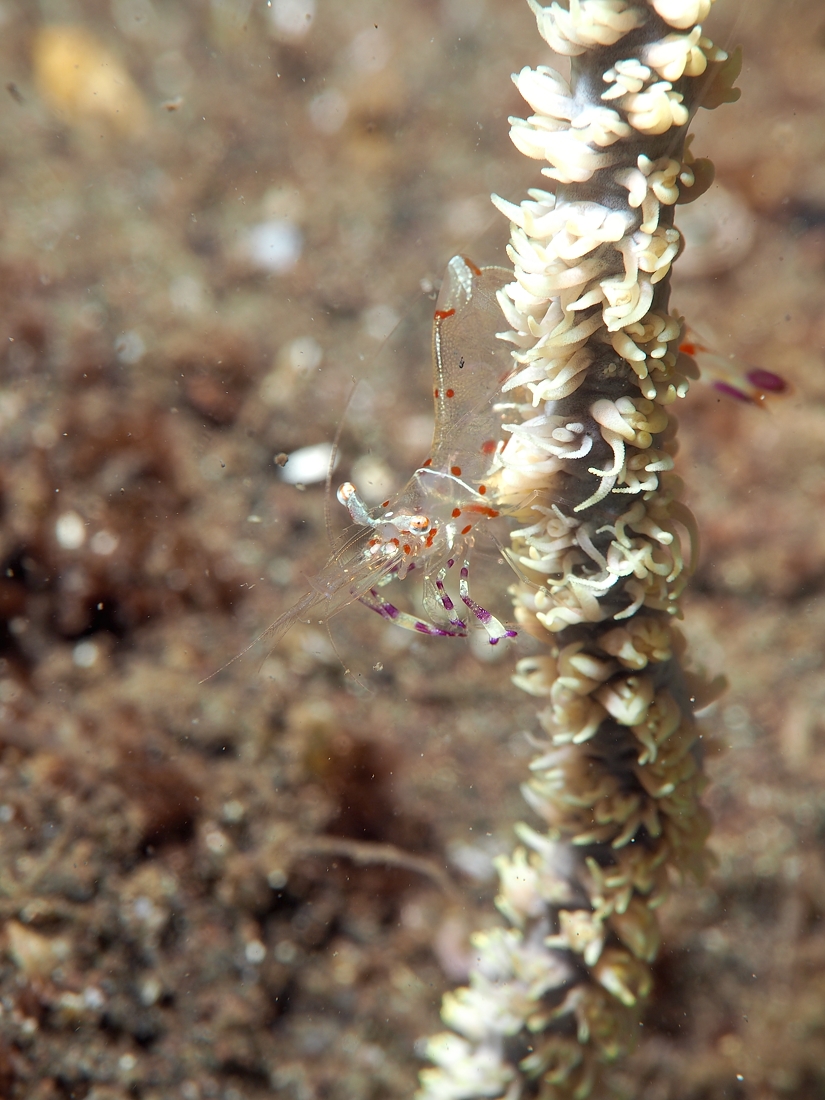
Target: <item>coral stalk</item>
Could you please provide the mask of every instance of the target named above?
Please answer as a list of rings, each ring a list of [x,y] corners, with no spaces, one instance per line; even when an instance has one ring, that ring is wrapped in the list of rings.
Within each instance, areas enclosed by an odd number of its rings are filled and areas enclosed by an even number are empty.
[[[546,828],[517,825],[520,847],[499,862],[500,893],[496,903],[510,926],[474,936],[477,961],[468,986],[446,995],[441,1015],[450,1030],[428,1041],[427,1054],[436,1067],[422,1072],[420,1100],[538,1096],[554,1100],[589,1097],[604,1066],[632,1047],[659,944],[657,909],[678,877],[706,873],[708,820],[699,800],[705,781],[693,712],[710,700],[713,687],[683,670],[683,640],[673,624],[696,551],[696,532],[674,466],[676,422],[668,411],[698,372],[693,361],[679,350],[683,321],[669,310],[669,274],[682,242],[673,222],[674,204],[695,199],[712,181],[710,163],[693,159],[684,139],[694,109],[733,100],[738,65],[702,33],[713,0],[571,0],[544,8],[530,0],[542,38],[558,53],[572,58],[570,83],[551,67],[525,68],[513,78],[534,115],[511,121],[512,142],[527,156],[544,161],[555,191],[535,190],[518,206],[493,198],[511,222],[509,254],[516,278],[499,295],[518,369],[504,386],[514,414],[493,477],[497,498],[521,516],[508,553],[521,579],[514,590],[516,618],[547,650],[519,662],[514,683],[543,702],[539,720],[546,737],[523,794]]]

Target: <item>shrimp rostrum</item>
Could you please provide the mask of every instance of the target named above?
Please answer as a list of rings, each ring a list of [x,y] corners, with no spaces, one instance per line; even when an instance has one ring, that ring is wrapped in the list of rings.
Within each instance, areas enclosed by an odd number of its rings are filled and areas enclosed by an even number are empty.
[[[349,537],[317,575],[310,579],[307,592],[254,642],[274,644],[296,621],[308,616],[323,621],[348,604],[358,600],[398,626],[428,636],[466,636],[471,618],[485,628],[491,645],[516,634],[471,598],[469,588],[469,557],[477,527],[501,514],[489,500],[486,478],[502,445],[501,415],[495,404],[512,366],[509,350],[497,337],[504,321],[495,294],[513,277],[504,268],[479,268],[459,255],[450,261],[436,304],[433,329],[433,387],[435,426],[431,455],[396,496],[371,511],[350,482],[341,485],[336,495],[360,530]],[[385,587],[392,579],[403,580],[414,571],[423,581],[423,616],[400,610],[384,596]],[[458,573],[458,602],[454,602],[447,590],[447,578],[455,567]]]

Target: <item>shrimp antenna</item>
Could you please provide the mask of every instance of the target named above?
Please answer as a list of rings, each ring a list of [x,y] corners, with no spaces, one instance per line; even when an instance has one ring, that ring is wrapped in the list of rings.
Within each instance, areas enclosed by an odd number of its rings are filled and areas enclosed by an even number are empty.
[[[309,609],[318,599],[317,592],[311,588],[303,598],[287,610],[256,637],[249,644],[221,666],[205,678],[199,681],[199,686],[209,681],[242,658],[260,643],[270,637],[277,639],[299,616],[302,611]],[[268,657],[270,650],[264,658]]]
[[[324,514],[326,531],[329,544],[332,548],[334,542],[332,537],[331,510],[330,506],[332,477],[335,469],[341,437],[347,414],[352,402],[359,383],[353,376],[351,379],[352,385],[348,395],[336,429],[330,453],[325,482]]]

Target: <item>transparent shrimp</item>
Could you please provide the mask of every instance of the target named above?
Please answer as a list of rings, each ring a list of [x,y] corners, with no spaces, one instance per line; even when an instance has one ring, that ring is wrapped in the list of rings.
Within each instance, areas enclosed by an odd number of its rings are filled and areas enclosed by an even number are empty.
[[[449,263],[435,309],[433,332],[433,393],[435,408],[435,427],[431,455],[396,496],[370,511],[350,482],[342,485],[336,494],[360,530],[333,553],[325,567],[310,580],[306,593],[243,652],[265,641],[272,647],[295,622],[310,616],[323,622],[347,605],[358,600],[398,626],[431,636],[465,636],[470,616],[485,628],[491,645],[516,634],[471,598],[469,590],[469,558],[477,526],[500,515],[489,499],[485,478],[502,443],[501,415],[495,407],[502,385],[512,370],[511,354],[496,335],[504,326],[495,293],[513,279],[506,269],[490,267],[481,269],[459,255]],[[423,578],[425,618],[404,612],[383,597],[381,590],[393,578],[402,580],[414,570]],[[454,566],[458,566],[458,600],[466,611],[460,612],[447,591],[447,579]]]
[[[712,349],[711,342],[701,337],[690,326],[685,326],[679,350],[697,361],[701,374],[701,380],[720,392],[735,399],[757,405],[763,405],[769,396],[778,395],[789,391],[788,383],[781,377],[766,369],[752,366],[734,357],[727,359]]]

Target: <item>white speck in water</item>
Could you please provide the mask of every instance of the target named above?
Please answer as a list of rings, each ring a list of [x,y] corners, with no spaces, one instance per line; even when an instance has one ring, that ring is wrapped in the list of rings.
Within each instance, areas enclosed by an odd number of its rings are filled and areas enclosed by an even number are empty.
[[[247,254],[252,263],[260,269],[275,274],[284,274],[293,269],[301,255],[303,246],[303,238],[300,229],[290,220],[279,218],[258,223],[249,230],[246,245]]]
[[[67,550],[76,550],[83,546],[86,538],[85,524],[81,516],[73,510],[60,515],[55,524],[55,536],[60,547]]]
[[[118,1065],[122,1072],[131,1072],[137,1066],[137,1058],[132,1053],[125,1053],[118,1059]]]
[[[280,469],[280,478],[288,484],[297,485],[305,485],[318,483],[324,481],[330,466],[330,461],[333,451],[333,446],[329,443],[321,443],[301,448],[291,453],[287,464]],[[338,455],[336,454],[333,469],[338,466]]]

